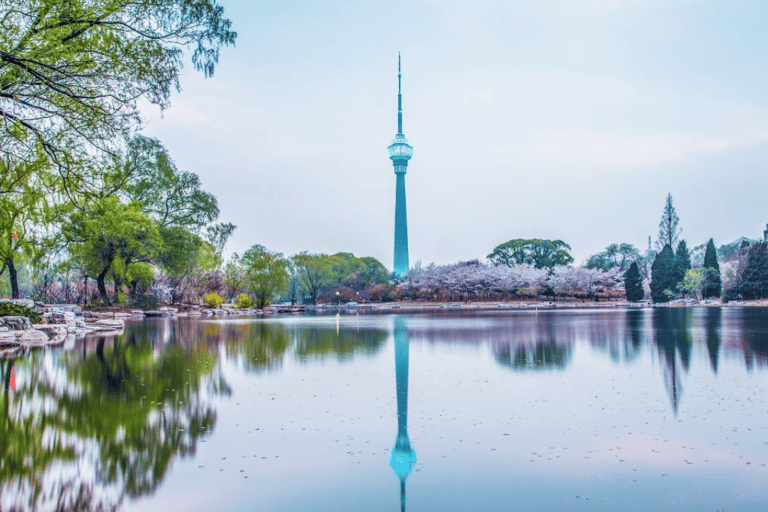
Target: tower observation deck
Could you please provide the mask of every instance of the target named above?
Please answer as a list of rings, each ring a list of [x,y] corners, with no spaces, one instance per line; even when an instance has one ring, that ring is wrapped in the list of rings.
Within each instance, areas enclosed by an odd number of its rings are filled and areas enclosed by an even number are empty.
[[[398,130],[394,139],[388,148],[388,154],[393,163],[396,180],[395,236],[394,243],[394,260],[393,273],[395,277],[402,278],[407,275],[409,268],[409,260],[407,226],[405,179],[408,163],[413,153],[413,148],[403,134],[402,121],[401,67],[400,56],[398,54]]]

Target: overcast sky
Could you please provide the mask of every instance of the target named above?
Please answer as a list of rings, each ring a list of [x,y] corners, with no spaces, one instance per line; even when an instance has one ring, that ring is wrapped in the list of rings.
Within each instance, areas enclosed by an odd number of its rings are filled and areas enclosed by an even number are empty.
[[[393,259],[395,176],[386,149],[397,130],[397,53],[402,52],[404,133],[415,148],[406,176],[410,261],[446,263],[485,257],[497,245],[513,238],[559,238],[570,244],[577,264],[614,242],[630,242],[644,251],[650,234],[655,241],[666,195],[671,192],[689,247],[714,239],[718,246],[742,236],[759,238],[768,220],[768,3],[764,0],[407,0],[273,0],[260,2],[219,0],[238,33],[236,48],[224,48],[214,77],[206,80],[187,63],[182,76],[182,91],[163,115],[151,110],[143,134],[159,138],[181,169],[198,173],[205,189],[218,197],[222,221],[238,225],[225,253],[242,252],[256,242],[288,256],[303,251],[374,256],[391,270]]]

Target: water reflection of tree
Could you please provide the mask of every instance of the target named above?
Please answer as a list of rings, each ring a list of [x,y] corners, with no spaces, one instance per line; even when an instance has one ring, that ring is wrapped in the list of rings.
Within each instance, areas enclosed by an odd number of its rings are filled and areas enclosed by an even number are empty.
[[[174,458],[194,453],[198,439],[215,425],[216,414],[208,402],[208,394],[228,391],[216,369],[216,353],[196,344],[156,351],[147,337],[123,335],[109,339],[101,337],[80,347],[91,346],[93,350],[65,352],[33,352],[27,359],[17,361],[17,392],[5,390],[2,421],[0,425],[0,508],[11,510],[115,510],[126,496],[135,497],[153,492],[165,476]]]
[[[721,308],[710,307],[706,309],[705,319],[706,339],[708,353],[711,366],[716,375],[718,369],[719,354],[721,343],[721,324],[722,312]]]
[[[374,355],[383,347],[386,342],[388,334],[386,330],[367,328],[360,329],[344,327],[336,328],[329,328],[314,326],[292,325],[290,329],[290,335],[295,344],[295,351],[298,358],[301,362],[333,356],[340,360],[350,359],[354,354]]]
[[[245,369],[258,371],[279,368],[282,364],[283,358],[290,345],[290,340],[287,329],[283,325],[275,323],[257,322],[258,323],[222,324],[221,338],[225,340],[228,357],[238,358],[242,357]]]
[[[682,385],[680,371],[678,367],[678,354],[682,368],[685,372],[689,370],[692,345],[692,340],[690,334],[690,326],[693,310],[689,308],[677,308],[664,307],[653,309],[653,325],[654,341],[664,365],[664,380],[674,413],[677,414],[679,404],[682,393]]]
[[[744,307],[736,311],[737,323],[738,327],[736,331],[735,342],[737,350],[742,351],[746,368],[750,370],[755,366],[764,368],[768,366],[768,325],[768,309],[760,307]]]

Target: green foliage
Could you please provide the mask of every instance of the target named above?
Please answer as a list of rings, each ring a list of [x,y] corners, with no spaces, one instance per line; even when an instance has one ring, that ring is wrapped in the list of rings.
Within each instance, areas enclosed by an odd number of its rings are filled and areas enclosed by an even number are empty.
[[[701,298],[703,294],[703,290],[707,287],[708,283],[711,283],[717,273],[713,268],[693,268],[686,271],[684,278],[677,288],[686,295],[695,298]]]
[[[117,197],[111,196],[96,201],[85,213],[79,212],[73,214],[64,229],[68,239],[71,240],[70,250],[76,260],[80,261],[86,274],[96,278],[102,300],[109,302],[106,292],[105,279],[109,271],[116,275],[125,279],[125,271],[132,263],[152,261],[164,248],[163,241],[156,222],[142,214],[140,204],[134,203],[128,205],[121,203]]]
[[[143,288],[149,288],[152,284],[154,276],[154,269],[147,263],[140,262],[131,265],[128,269],[127,274],[128,282],[132,284],[135,283]]]
[[[702,297],[706,299],[720,297],[722,284],[720,274],[720,269],[713,240],[711,237],[708,243],[707,243],[703,267],[711,269],[714,271],[702,291]]]
[[[386,268],[374,257],[356,257],[350,253],[338,253],[333,255],[313,254],[303,252],[291,258],[291,264],[293,275],[299,286],[309,298],[310,302],[316,303],[318,298],[336,299],[335,292],[346,288],[354,291],[361,292],[373,286],[385,284],[389,281],[389,274]]]
[[[161,227],[173,227],[184,228],[195,233],[218,217],[219,211],[216,198],[202,189],[198,175],[187,171],[179,171],[167,151],[158,140],[137,135],[129,143],[124,165],[129,170],[125,173],[130,176],[126,185],[126,191],[131,199],[140,203],[145,214],[158,222]],[[211,228],[215,240],[226,239],[234,227],[230,223],[231,229],[222,227]]]
[[[225,294],[230,299],[238,295],[245,288],[245,270],[240,261],[240,257],[237,253],[233,253],[230,260],[225,266],[222,273],[222,280],[226,290]]]
[[[13,304],[9,302],[0,302],[0,317],[5,316],[20,316],[29,318],[32,324],[37,324],[44,323],[42,315],[20,304]]]
[[[690,255],[685,240],[681,240],[677,248],[674,259],[674,287],[671,289],[675,289],[683,280],[686,273],[691,267]]]
[[[665,245],[661,252],[657,254],[652,266],[652,279],[650,284],[651,292],[651,297],[654,303],[668,302],[673,289],[676,288],[674,269],[674,255],[671,246]]]
[[[618,268],[624,270],[633,262],[640,258],[640,253],[638,249],[631,244],[625,243],[617,244],[615,243],[610,245],[603,251],[597,254],[590,256],[587,262],[584,266],[590,269],[594,269],[608,270],[612,268]]]
[[[254,303],[253,299],[245,293],[240,293],[236,298],[236,307],[242,309],[249,308],[253,307]]]
[[[252,291],[258,307],[263,308],[270,303],[273,296],[287,288],[289,277],[286,267],[286,263],[281,254],[271,252],[261,245],[255,244],[243,254],[242,263],[245,270],[245,285],[247,289]]]
[[[223,304],[225,299],[215,292],[212,292],[205,295],[203,300],[204,304],[210,307],[215,308],[219,307]]]
[[[738,286],[739,292],[744,299],[761,299],[768,296],[768,243],[761,241],[749,246],[738,276]]]
[[[78,169],[70,164],[86,155],[86,150],[114,150],[127,133],[141,125],[141,113],[137,100],[141,98],[164,109],[170,105],[171,89],[179,90],[179,73],[184,48],[194,48],[191,59],[195,68],[210,77],[213,73],[221,46],[234,45],[236,34],[215,0],[115,0],[94,2],[83,0],[13,0],[11,9],[5,1],[0,8],[0,46],[3,50],[0,83],[5,103],[0,109],[4,121],[0,127],[0,154],[26,155],[35,144],[41,144],[49,156],[68,170],[66,177],[74,189],[78,183]]]
[[[645,296],[643,287],[642,278],[639,272],[638,266],[636,262],[632,262],[625,274],[625,289],[627,302],[637,302],[643,300]]]
[[[55,212],[51,204],[50,196],[44,191],[53,179],[49,174],[44,160],[40,157],[30,162],[20,161],[10,157],[0,158],[0,275],[7,271],[12,298],[20,298],[18,271],[22,257],[31,260],[44,256],[44,248],[40,236],[43,231],[41,227],[53,221]],[[3,68],[0,64],[0,76]]]
[[[486,257],[495,265],[502,265],[513,266],[519,264],[531,264],[537,269],[568,265],[574,262],[569,252],[572,247],[560,240],[522,239],[514,239],[498,246]]]
[[[159,301],[158,297],[152,294],[137,294],[134,299],[134,304],[138,307],[142,309],[154,309],[158,306]]]

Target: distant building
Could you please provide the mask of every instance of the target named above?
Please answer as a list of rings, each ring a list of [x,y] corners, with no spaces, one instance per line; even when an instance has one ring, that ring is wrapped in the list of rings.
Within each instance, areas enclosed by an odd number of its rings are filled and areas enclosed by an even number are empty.
[[[766,231],[765,229],[763,233],[764,235],[764,241],[768,242],[768,224],[766,224]]]

